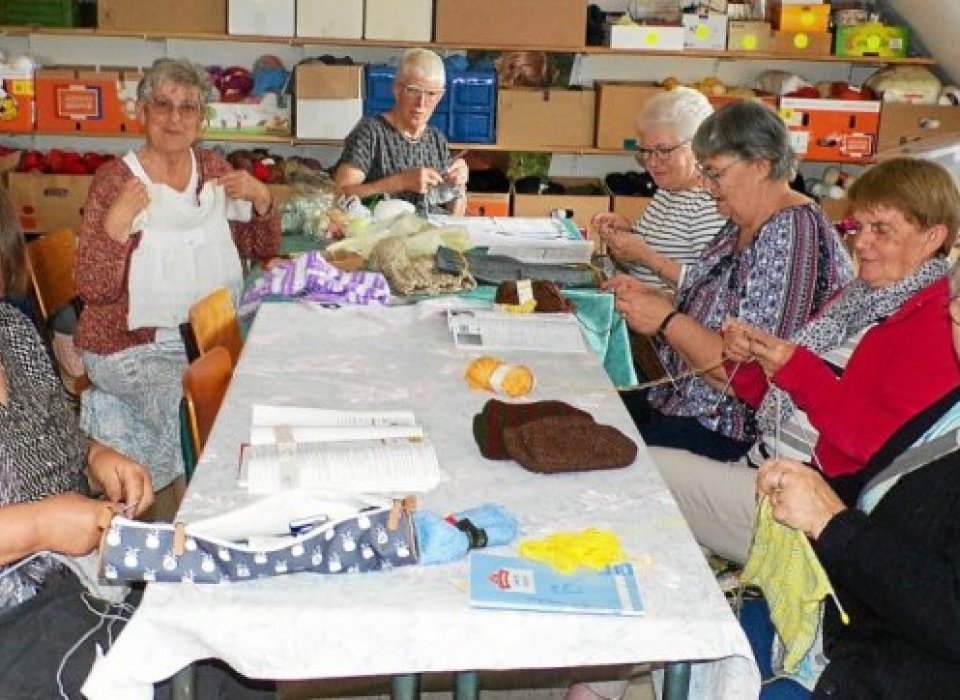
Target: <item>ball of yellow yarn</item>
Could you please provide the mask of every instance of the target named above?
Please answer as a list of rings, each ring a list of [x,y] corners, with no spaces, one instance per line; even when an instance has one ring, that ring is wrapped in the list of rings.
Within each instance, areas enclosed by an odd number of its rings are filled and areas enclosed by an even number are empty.
[[[535,380],[532,372],[525,366],[508,364],[497,358],[489,356],[483,356],[472,361],[468,367],[464,376],[471,388],[488,390],[497,393],[505,394],[511,397],[519,397],[527,394],[534,388]]]

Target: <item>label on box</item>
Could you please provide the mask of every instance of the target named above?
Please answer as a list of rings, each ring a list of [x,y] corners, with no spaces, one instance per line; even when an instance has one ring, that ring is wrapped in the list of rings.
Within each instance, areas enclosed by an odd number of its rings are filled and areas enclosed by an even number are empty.
[[[56,117],[78,120],[103,119],[103,101],[102,88],[98,86],[75,85],[57,86],[55,90],[56,102]]]

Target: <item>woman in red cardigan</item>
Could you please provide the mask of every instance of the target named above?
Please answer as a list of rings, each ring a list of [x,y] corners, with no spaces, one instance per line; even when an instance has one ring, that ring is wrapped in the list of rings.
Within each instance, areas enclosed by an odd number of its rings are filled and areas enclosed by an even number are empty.
[[[147,465],[158,493],[154,516],[171,516],[184,489],[178,410],[181,396],[181,376],[187,362],[180,331],[191,305],[218,287],[228,287],[238,298],[242,281],[241,257],[270,257],[278,251],[280,227],[268,188],[245,171],[235,170],[216,153],[195,147],[212,89],[203,69],[186,61],[161,59],[146,73],[138,88],[137,110],[147,138],[141,147],[97,170],[86,204],[76,263],[77,291],[84,305],[75,338],[93,387],[83,395],[82,424],[92,436]]]
[[[960,385],[960,366],[953,351],[950,318],[945,311],[950,297],[947,259],[960,227],[960,196],[949,172],[932,162],[897,158],[872,167],[853,184],[848,195],[857,229],[854,246],[859,262],[858,278],[836,294],[819,315],[786,341],[732,319],[725,324],[726,371],[737,397],[756,407],[761,436],[745,461],[727,463],[694,458],[677,450],[652,448],[651,453],[700,543],[720,555],[743,562],[751,540],[755,515],[755,467],[772,457],[788,457],[815,465],[825,476],[840,477],[855,491],[863,468],[910,418],[944,398]]]

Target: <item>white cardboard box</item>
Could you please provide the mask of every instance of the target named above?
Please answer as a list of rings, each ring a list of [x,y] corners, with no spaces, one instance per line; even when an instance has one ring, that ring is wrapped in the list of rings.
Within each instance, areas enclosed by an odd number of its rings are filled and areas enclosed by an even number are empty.
[[[363,37],[364,0],[297,0],[296,17],[296,36],[301,37],[316,37],[358,39]]]
[[[368,39],[414,41],[430,42],[432,36],[433,22],[433,0],[366,0],[364,37]]]
[[[610,47],[641,50],[674,51],[682,51],[684,47],[684,27],[667,25],[626,25],[612,24],[610,28]]]
[[[363,115],[363,99],[344,99],[298,98],[296,102],[296,129],[298,138],[323,139],[344,139]]]
[[[290,37],[294,35],[295,27],[295,0],[229,0],[228,15],[228,34],[272,36]]]
[[[682,14],[682,22],[684,29],[684,47],[690,49],[713,50],[725,50],[727,39],[727,15],[712,12],[707,14]]]

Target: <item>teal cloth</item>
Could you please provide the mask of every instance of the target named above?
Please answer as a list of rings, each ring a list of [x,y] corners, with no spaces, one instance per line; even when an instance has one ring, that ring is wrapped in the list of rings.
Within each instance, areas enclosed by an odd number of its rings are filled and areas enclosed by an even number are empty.
[[[636,385],[638,380],[633,362],[627,326],[623,318],[614,308],[614,298],[612,294],[592,289],[563,289],[562,294],[576,305],[576,312],[591,348],[603,362],[604,368],[614,385],[622,388]],[[497,288],[485,285],[463,295],[463,297],[493,302]]]

